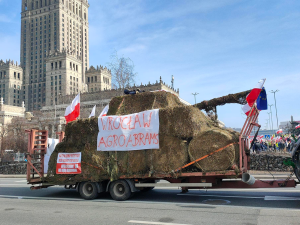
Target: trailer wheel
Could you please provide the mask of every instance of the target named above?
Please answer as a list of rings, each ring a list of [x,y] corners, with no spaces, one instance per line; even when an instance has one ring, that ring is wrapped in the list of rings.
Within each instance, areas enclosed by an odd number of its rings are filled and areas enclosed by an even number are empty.
[[[131,190],[128,184],[125,180],[118,180],[113,182],[112,182],[109,187],[109,191],[111,196],[114,200],[120,201],[124,201],[130,198],[131,196]]]
[[[93,182],[81,182],[79,188],[79,192],[82,198],[87,199],[85,200],[90,200],[95,199],[98,195],[97,187],[95,183]]]

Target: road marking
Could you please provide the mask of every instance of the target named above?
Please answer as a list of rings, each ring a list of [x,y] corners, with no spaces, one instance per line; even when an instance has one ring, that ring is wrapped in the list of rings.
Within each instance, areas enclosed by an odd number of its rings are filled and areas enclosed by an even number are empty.
[[[237,198],[252,199],[263,199],[266,197],[260,197],[244,196],[232,196],[228,195],[230,196],[218,195],[205,195],[189,194],[178,194],[176,195],[185,196],[191,196],[206,197],[216,197],[231,198]]]
[[[128,223],[132,223],[143,224],[147,224],[162,225],[191,225],[189,224],[185,224],[171,223],[157,222],[141,221],[131,220],[129,221],[128,222]]]
[[[18,181],[14,181],[17,182],[27,182],[27,180],[20,180]]]
[[[46,200],[54,200],[71,201],[85,201],[84,199],[78,198],[79,199],[75,198],[58,198],[44,197],[40,197],[24,196],[20,196],[4,195],[0,195],[0,198],[5,198],[22,199],[29,199]]]
[[[25,186],[23,185],[27,186],[27,184],[0,184],[0,186]]]
[[[265,196],[264,200],[267,201],[300,201],[300,198],[292,197],[276,196]]]

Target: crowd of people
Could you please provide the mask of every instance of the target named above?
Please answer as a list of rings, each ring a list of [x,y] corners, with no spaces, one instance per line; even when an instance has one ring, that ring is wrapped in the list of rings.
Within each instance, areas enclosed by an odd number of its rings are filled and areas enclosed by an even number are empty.
[[[294,137],[290,134],[286,134],[288,135],[277,136],[277,137],[274,136],[269,139],[266,139],[258,137],[255,141],[252,146],[251,152],[254,153],[258,154],[258,153],[270,151],[269,152],[287,153],[291,153],[293,144],[300,138],[300,134],[299,137]]]

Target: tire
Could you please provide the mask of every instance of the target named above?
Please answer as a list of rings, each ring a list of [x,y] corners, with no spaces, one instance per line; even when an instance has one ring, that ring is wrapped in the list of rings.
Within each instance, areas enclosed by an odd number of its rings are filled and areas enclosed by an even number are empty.
[[[124,180],[119,180],[112,182],[109,187],[109,191],[112,198],[117,201],[124,201],[130,198],[131,196],[131,190],[129,184]]]
[[[98,195],[97,187],[95,183],[93,182],[83,182],[81,183],[80,184],[79,188],[79,192],[81,196],[81,197],[87,200],[91,200],[95,199]]]
[[[154,189],[154,187],[146,187],[142,189],[141,192],[146,192],[150,191]]]

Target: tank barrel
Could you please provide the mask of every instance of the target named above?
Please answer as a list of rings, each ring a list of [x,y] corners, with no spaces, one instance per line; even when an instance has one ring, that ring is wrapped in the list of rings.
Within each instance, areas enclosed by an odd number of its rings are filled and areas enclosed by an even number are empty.
[[[242,176],[242,181],[245,183],[249,185],[253,185],[255,182],[255,178],[251,175],[247,173],[243,173]]]

